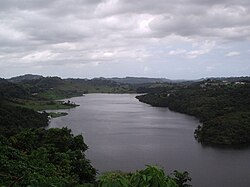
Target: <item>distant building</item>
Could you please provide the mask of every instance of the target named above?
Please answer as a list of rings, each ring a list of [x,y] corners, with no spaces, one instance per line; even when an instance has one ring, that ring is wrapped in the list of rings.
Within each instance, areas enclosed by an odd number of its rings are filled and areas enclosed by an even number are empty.
[[[238,85],[243,85],[247,83],[243,82],[236,82],[233,84]]]

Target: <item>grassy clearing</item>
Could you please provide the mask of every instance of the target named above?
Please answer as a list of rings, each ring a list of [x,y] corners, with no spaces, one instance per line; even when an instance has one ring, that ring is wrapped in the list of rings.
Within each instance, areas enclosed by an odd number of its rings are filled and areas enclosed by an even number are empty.
[[[68,98],[80,96],[84,95],[82,93],[82,92],[73,91],[67,90],[49,90],[38,94],[39,97],[42,98],[46,99],[47,100],[56,100]]]
[[[27,100],[29,101],[23,101],[23,102],[18,104],[14,104],[14,105],[23,107],[31,109],[38,111],[50,110],[67,109],[73,108],[78,106],[80,105],[72,104],[66,104],[60,101],[33,101]]]
[[[68,115],[68,113],[64,112],[49,112],[49,116],[52,116],[50,117],[55,118]]]

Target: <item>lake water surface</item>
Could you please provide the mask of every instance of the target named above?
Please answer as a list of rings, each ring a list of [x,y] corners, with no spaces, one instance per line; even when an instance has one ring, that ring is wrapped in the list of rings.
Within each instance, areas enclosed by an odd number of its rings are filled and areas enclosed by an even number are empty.
[[[85,141],[89,147],[89,149],[86,154],[91,161],[94,167],[101,172],[113,170],[131,171],[144,168],[146,164],[156,164],[164,168],[168,174],[175,170],[188,171],[193,179],[191,183],[196,187],[250,187],[250,149],[225,149],[209,147],[204,147],[195,140],[193,135],[195,128],[199,125],[199,121],[193,117],[171,111],[166,108],[157,108],[140,102],[135,98],[136,94],[87,94],[86,96],[73,98],[69,100],[81,105],[79,107],[66,110],[69,115],[53,119],[49,127],[62,127],[66,126],[70,128],[74,134],[83,134]]]

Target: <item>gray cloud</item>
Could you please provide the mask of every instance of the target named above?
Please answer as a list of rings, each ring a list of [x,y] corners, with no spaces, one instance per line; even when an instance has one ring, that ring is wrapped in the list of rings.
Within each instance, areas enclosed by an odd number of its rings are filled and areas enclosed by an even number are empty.
[[[190,37],[196,36],[201,37],[209,37],[207,36],[215,37],[221,39],[231,39],[235,37],[244,39],[249,38],[250,34],[248,27],[249,27],[250,19],[249,8],[244,7],[240,5],[231,5],[227,6],[218,4],[220,5],[214,5],[210,7],[203,6],[199,7],[194,6],[193,5],[194,9],[198,9],[201,11],[185,14],[185,8],[177,15],[170,12],[160,16],[153,20],[150,24],[151,29],[161,36],[166,36],[170,34],[173,34]],[[190,11],[192,8],[191,6],[188,10]],[[221,34],[223,31],[223,35]]]
[[[206,0],[202,1],[198,0],[145,0],[141,1],[121,0],[34,0],[4,0],[0,2],[0,66],[13,68],[15,66],[29,67],[41,69],[45,66],[54,66],[75,64],[76,65],[89,65],[89,67],[98,67],[102,64],[117,63],[137,63],[138,68],[150,70],[144,72],[151,72],[155,69],[148,66],[149,61],[156,61],[163,62],[166,55],[173,57],[177,54],[181,54],[188,59],[192,59],[209,54],[219,45],[226,42],[229,45],[233,45],[238,41],[249,41],[250,37],[250,2],[247,0]],[[238,49],[230,50],[223,53],[227,54]],[[185,47],[180,46],[181,42]],[[172,49],[166,49],[167,46]]]

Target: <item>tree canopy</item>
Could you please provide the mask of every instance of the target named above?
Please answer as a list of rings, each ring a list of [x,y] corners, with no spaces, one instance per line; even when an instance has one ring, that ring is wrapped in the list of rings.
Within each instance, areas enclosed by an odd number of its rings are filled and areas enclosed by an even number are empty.
[[[143,95],[136,97],[141,101],[150,104],[153,106],[163,107],[167,107],[171,110],[195,116],[204,124],[195,130],[195,137],[203,143],[212,144],[222,144],[226,145],[239,144],[250,144],[250,84],[232,84],[226,85],[217,83],[209,84],[204,83],[202,84],[192,84],[191,86],[181,87],[176,87],[160,93],[155,93]]]

